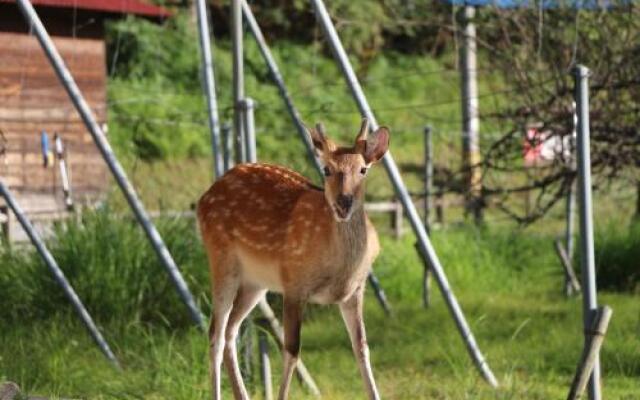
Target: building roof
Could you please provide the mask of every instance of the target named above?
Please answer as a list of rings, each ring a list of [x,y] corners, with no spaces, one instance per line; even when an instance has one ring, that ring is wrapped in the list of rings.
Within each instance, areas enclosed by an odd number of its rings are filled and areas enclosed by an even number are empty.
[[[172,14],[167,10],[161,7],[147,3],[141,0],[31,0],[31,3],[36,7],[66,8],[117,14],[132,14],[148,17],[163,18],[168,17]],[[0,0],[0,3],[13,3],[15,0]]]

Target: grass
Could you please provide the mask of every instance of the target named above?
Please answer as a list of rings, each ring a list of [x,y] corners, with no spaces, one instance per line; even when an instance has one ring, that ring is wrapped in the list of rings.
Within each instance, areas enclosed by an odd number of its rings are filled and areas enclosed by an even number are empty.
[[[422,267],[413,250],[413,240],[410,234],[398,241],[383,236],[383,251],[375,269],[394,308],[394,316],[388,319],[368,292],[366,318],[374,370],[384,399],[552,399],[565,397],[581,350],[581,300],[562,297],[562,274],[551,246],[551,236],[524,232],[454,227],[434,232],[435,246],[479,344],[502,386],[495,391],[477,375],[440,296],[434,293],[432,309],[426,310],[420,305]],[[85,215],[81,223],[60,227],[50,246],[122,362],[124,372],[113,370],[95,347],[36,257],[29,252],[3,247],[0,256],[4,271],[0,279],[0,380],[14,380],[31,394],[98,399],[199,399],[208,398],[207,339],[193,327],[140,231],[130,221],[113,219],[107,210]],[[335,307],[308,307],[303,332],[303,357],[326,399],[363,398],[362,386],[341,319]],[[640,374],[640,311],[637,297],[627,292],[601,292],[599,302],[613,306],[614,314],[602,352],[604,399],[636,399]],[[204,310],[208,310],[208,279],[203,255],[192,225],[184,222],[162,221],[159,227]],[[310,398],[299,384],[293,386],[292,398]],[[282,369],[278,355],[272,357],[275,380]],[[252,390],[259,399],[259,387]]]

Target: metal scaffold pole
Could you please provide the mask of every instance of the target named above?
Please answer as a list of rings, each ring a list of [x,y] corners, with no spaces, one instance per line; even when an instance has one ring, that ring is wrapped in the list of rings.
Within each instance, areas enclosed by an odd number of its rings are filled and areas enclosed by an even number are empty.
[[[163,264],[182,300],[186,305],[194,322],[202,329],[206,329],[203,316],[198,307],[179,269],[137,195],[124,170],[115,155],[111,147],[75,81],[29,0],[16,0],[18,5],[26,20],[35,34],[54,70],[91,135],[102,156],[123,193],[136,218],[144,230],[148,238]]]
[[[206,0],[196,0],[196,6],[198,21],[199,38],[200,42],[202,63],[203,87],[207,99],[208,117],[208,122],[210,131],[215,178],[221,177],[224,171],[221,146],[220,145],[220,127],[217,102],[214,71],[210,39],[210,32]]]
[[[450,287],[446,276],[435,251],[429,239],[424,226],[404,184],[397,166],[390,152],[387,152],[383,159],[384,166],[392,182],[398,197],[401,201],[419,243],[420,247],[428,258],[434,275],[437,281],[446,303],[455,321],[457,327],[475,364],[483,376],[491,386],[498,387],[498,382],[479,349],[457,300]],[[338,36],[327,10],[322,0],[311,0],[318,19],[325,33],[332,50],[347,81],[349,87],[363,117],[369,118],[371,129],[376,130],[378,126],[377,122]]]
[[[592,199],[590,144],[589,99],[589,69],[579,64],[574,70],[575,84],[575,93],[578,119],[577,128],[577,141],[576,152],[578,168],[578,187],[579,201],[581,269],[583,300],[583,319],[585,334],[585,347],[589,340],[589,332],[592,322],[597,310],[597,296],[595,262]],[[588,391],[590,400],[601,400],[600,375],[600,366],[598,357],[596,354],[592,373],[589,382]]]

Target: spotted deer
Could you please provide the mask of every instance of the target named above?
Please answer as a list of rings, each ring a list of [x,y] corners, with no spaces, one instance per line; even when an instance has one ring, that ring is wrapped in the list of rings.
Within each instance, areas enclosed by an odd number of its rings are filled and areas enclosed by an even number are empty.
[[[198,202],[197,216],[210,265],[214,310],[210,328],[210,347],[213,399],[221,399],[221,362],[225,362],[235,399],[249,399],[243,382],[236,355],[236,339],[241,323],[268,290],[283,293],[284,357],[284,371],[278,399],[287,399],[291,380],[300,350],[300,333],[304,306],[308,302],[339,305],[369,398],[380,399],[370,363],[363,319],[363,297],[367,276],[379,251],[378,235],[364,211],[365,178],[370,167],[382,157],[388,149],[389,131],[384,126],[369,134],[369,124],[365,118],[352,147],[339,147],[327,137],[321,124],[307,131],[324,166],[324,188],[317,187],[300,174],[280,166],[265,164],[239,164],[212,185]]]

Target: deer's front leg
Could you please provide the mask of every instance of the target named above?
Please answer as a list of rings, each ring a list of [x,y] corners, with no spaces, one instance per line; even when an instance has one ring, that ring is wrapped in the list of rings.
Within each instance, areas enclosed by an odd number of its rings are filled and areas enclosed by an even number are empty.
[[[369,357],[369,350],[366,338],[365,328],[363,318],[363,308],[364,282],[349,299],[340,304],[340,310],[350,337],[354,354],[358,364],[369,398],[373,400],[379,400],[380,398],[374,379]]]
[[[284,316],[283,320],[284,330],[284,368],[282,380],[278,396],[279,400],[287,400],[289,389],[293,373],[299,357],[300,347],[300,335],[304,302],[295,298],[287,297],[285,294],[283,312]]]

